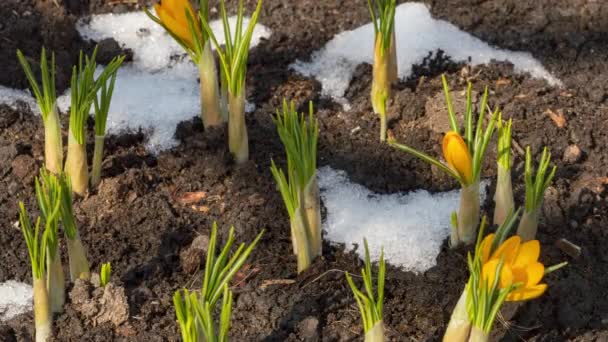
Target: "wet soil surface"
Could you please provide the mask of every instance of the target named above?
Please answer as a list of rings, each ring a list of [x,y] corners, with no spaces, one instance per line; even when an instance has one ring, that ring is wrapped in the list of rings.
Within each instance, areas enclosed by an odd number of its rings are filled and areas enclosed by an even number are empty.
[[[343,272],[357,273],[362,262],[339,246],[324,245],[324,255],[305,273],[296,275],[296,262],[291,252],[288,217],[269,170],[271,157],[284,166],[284,153],[270,117],[285,96],[304,108],[309,100],[314,101],[320,123],[319,163],[347,171],[352,180],[382,194],[421,188],[438,191],[457,188],[457,183],[410,156],[378,144],[378,123],[369,101],[371,66],[360,65],[346,95],[353,106],[349,111],[321,96],[318,82],[295,74],[287,68],[295,58],[305,59],[337,33],[369,21],[363,2],[266,0],[261,22],[273,30],[273,35],[251,51],[248,79],[249,99],[258,107],[247,119],[252,160],[241,166],[234,165],[227,151],[225,129],[204,132],[198,117],[180,124],[176,133],[180,146],[155,156],[145,152],[145,134],[132,131],[107,138],[101,186],[76,203],[77,218],[93,269],[98,270],[102,262],[112,262],[114,283],[124,288],[129,308],[129,322],[116,327],[109,323],[93,326],[70,300],[54,321],[57,341],[177,341],[179,335],[172,306],[173,291],[184,287],[196,289],[202,280],[200,257],[190,247],[196,237],[208,235],[212,222],[218,221],[222,240],[233,224],[239,241],[251,241],[263,227],[267,232],[233,283],[235,295],[231,334],[234,341],[344,341],[362,340],[361,320]],[[605,105],[606,34],[608,5],[595,1],[490,1],[453,0],[428,2],[433,13],[500,47],[529,50],[566,83],[563,89],[550,88],[545,82],[515,73],[505,62],[471,68],[438,54],[415,67],[415,75],[395,86],[389,128],[398,140],[438,156],[445,120],[439,74],[446,71],[455,99],[462,98],[468,80],[478,94],[487,85],[491,92],[491,105],[501,107],[505,116],[514,120],[515,158],[513,172],[516,202],[523,203],[523,147],[530,145],[536,156],[544,146],[550,146],[558,172],[546,195],[538,237],[543,245],[541,259],[546,265],[568,260],[570,266],[546,277],[549,289],[541,299],[506,308],[493,339],[504,341],[608,341],[608,214],[607,181],[608,109]],[[72,25],[78,17],[89,13],[120,12],[139,7],[133,1],[5,1],[0,4],[0,85],[25,88],[26,83],[13,55],[16,47],[35,60],[41,44],[57,51],[59,86],[65,88],[69,69],[80,48],[91,46],[79,38]],[[24,107],[14,109],[0,104],[0,281],[32,281],[26,247],[16,227],[18,199],[34,213],[33,180],[43,160],[43,129],[40,118]],[[439,341],[467,277],[466,250],[450,250],[445,243],[435,267],[420,275],[388,268],[384,319],[390,341]],[[33,341],[33,314],[24,314],[0,325],[0,341]],[[573,258],[555,246],[562,237],[582,247],[581,257]],[[495,151],[490,151],[483,175],[493,180]],[[492,196],[488,196],[484,211],[492,217]]]

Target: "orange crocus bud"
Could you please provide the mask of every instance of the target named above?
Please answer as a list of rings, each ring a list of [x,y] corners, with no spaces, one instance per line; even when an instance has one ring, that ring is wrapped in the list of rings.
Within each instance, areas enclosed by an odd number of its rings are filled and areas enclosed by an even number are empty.
[[[453,131],[449,131],[444,137],[442,146],[444,157],[447,163],[460,177],[465,184],[469,184],[473,181],[472,168],[472,159],[466,143],[459,134]]]
[[[199,24],[193,8],[188,0],[163,0],[163,1],[154,5],[154,8],[160,20],[167,29],[176,36],[180,38],[188,47],[193,48],[193,42],[192,33],[189,26],[186,11],[188,11],[192,17],[194,26],[197,34],[200,32]]]

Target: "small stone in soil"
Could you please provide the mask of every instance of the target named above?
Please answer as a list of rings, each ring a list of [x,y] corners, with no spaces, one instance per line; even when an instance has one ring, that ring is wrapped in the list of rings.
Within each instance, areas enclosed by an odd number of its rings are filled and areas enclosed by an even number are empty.
[[[319,320],[315,317],[309,316],[304,319],[300,322],[299,322],[297,326],[298,334],[300,338],[306,341],[312,341],[318,339],[318,330]]]
[[[563,161],[566,163],[573,164],[579,161],[582,155],[582,152],[580,148],[576,145],[569,145],[565,150],[563,156]]]
[[[209,237],[205,235],[201,235],[196,237],[188,248],[184,250],[180,253],[180,263],[182,268],[185,272],[190,273],[194,272],[200,265],[203,257],[206,253],[209,245]]]
[[[563,238],[556,241],[555,246],[563,252],[568,255],[575,259],[579,258],[581,254],[581,247],[575,244],[564,238]]]

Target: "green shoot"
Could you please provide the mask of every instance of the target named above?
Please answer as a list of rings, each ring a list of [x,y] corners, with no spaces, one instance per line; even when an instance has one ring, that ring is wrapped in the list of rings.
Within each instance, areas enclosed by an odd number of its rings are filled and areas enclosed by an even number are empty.
[[[45,234],[47,249],[46,253],[47,271],[47,289],[52,312],[62,312],[65,299],[65,280],[59,250],[59,236],[58,232],[61,206],[61,187],[56,177],[52,175],[42,167],[39,178],[35,178],[35,184],[36,194],[42,219],[45,220]]]
[[[20,50],[17,50],[17,57],[24,71],[37,102],[41,113],[45,130],[45,165],[49,171],[56,174],[61,171],[63,160],[63,147],[60,124],[56,103],[55,70],[55,59],[54,54],[51,54],[50,70],[46,51],[43,47],[41,54],[40,61],[40,69],[42,80],[41,85],[37,82],[29,63]]]
[[[124,56],[116,57],[110,62],[111,70],[108,74],[108,77],[99,79],[100,89],[99,97],[95,96],[93,97],[93,101],[95,112],[95,140],[93,160],[91,179],[91,186],[95,187],[99,184],[101,177],[101,167],[103,156],[104,143],[106,132],[106,126],[115,83],[117,75],[118,67],[114,68],[115,65],[120,66],[124,60]]]
[[[278,169],[276,165],[272,160],[271,171],[280,190],[290,218],[292,241],[294,249],[298,262],[298,273],[307,269],[314,258],[322,254],[320,203],[318,185],[316,179],[318,128],[318,123],[313,114],[312,102],[309,103],[309,114],[307,119],[303,114],[298,114],[293,102],[289,105],[284,100],[282,112],[278,111],[273,120],[277,126],[279,136],[285,148],[287,156],[287,169],[288,180],[282,170]]]
[[[34,279],[43,279],[46,272],[46,246],[48,233],[43,235],[40,239],[40,218],[38,218],[34,229],[32,229],[29,216],[24,206],[23,202],[19,202],[20,211],[19,219],[22,232],[27,246],[32,268],[32,274]]]
[[[551,160],[551,156],[546,147],[543,150],[536,174],[536,176],[533,175],[532,156],[529,145],[526,150],[525,175],[526,192],[525,199],[525,211],[519,225],[517,234],[525,241],[534,239],[536,235],[545,192],[551,183],[554,177],[556,171],[556,167],[549,169],[549,165]]]
[[[220,15],[224,26],[225,44],[222,49],[207,20],[201,18],[201,26],[215,46],[220,62],[221,76],[228,90],[229,132],[229,148],[237,163],[245,163],[249,157],[248,137],[245,121],[245,86],[249,49],[254,29],[257,23],[262,6],[262,0],[258,0],[257,6],[244,33],[243,31],[244,9],[243,0],[239,0],[236,26],[233,31],[230,25],[224,0],[220,0]]]
[[[367,242],[364,238],[365,258],[365,268],[361,269],[361,273],[363,281],[365,292],[358,289],[348,272],[346,272],[346,278],[353,293],[359,308],[363,323],[364,330],[366,335],[365,342],[375,342],[384,340],[383,325],[383,315],[384,287],[386,268],[384,258],[384,252],[382,248],[379,262],[376,291],[376,296],[373,290],[373,277],[370,256]],[[380,332],[373,331],[377,328]]]
[[[57,176],[57,180],[61,190],[61,219],[64,229],[69,258],[70,277],[72,281],[79,279],[90,279],[90,269],[88,260],[86,256],[86,252],[81,240],[73,211],[73,207],[72,188],[70,180],[65,174]]]
[[[498,141],[497,145],[498,153],[498,164],[506,170],[510,170],[512,162],[511,143],[512,119],[509,119],[509,121],[503,122],[500,114],[497,123]]]
[[[543,150],[535,178],[533,174],[532,157],[529,145],[526,150],[525,177],[526,190],[525,203],[526,212],[530,212],[539,208],[542,204],[545,192],[551,183],[556,171],[555,165],[548,173],[551,156],[546,147]]]
[[[32,228],[29,216],[22,202],[19,203],[20,211],[19,216],[21,229],[27,246],[31,264],[33,280],[34,304],[34,317],[36,332],[36,341],[45,341],[51,336],[52,317],[49,306],[49,298],[45,279],[48,235],[52,229],[46,229],[40,239],[40,217],[37,219],[35,228]]]
[[[202,289],[198,292],[183,290],[176,291],[174,298],[174,303],[176,314],[180,327],[182,338],[185,342],[201,340],[200,333],[204,336],[204,341],[211,342],[227,342],[230,323],[230,319],[232,303],[232,293],[229,289],[229,283],[232,278],[245,262],[263,234],[263,230],[250,245],[241,244],[233,256],[229,257],[230,250],[234,240],[234,228],[230,229],[228,239],[218,256],[216,256],[217,234],[217,224],[214,222],[209,243]],[[215,324],[213,314],[220,296],[223,296],[219,320],[219,324]]]
[[[112,270],[110,262],[109,262],[102,264],[100,272],[100,283],[101,287],[105,287],[110,281],[111,277],[111,270]]]

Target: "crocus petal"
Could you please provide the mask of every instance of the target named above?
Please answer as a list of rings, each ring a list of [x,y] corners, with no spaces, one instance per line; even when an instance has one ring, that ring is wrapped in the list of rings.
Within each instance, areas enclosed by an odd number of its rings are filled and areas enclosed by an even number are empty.
[[[480,248],[482,252],[482,264],[485,264],[489,259],[492,245],[495,235],[493,232],[492,234],[488,234],[482,241]]]
[[[516,257],[518,253],[519,247],[522,239],[518,236],[512,236],[501,244],[492,255],[490,259],[499,259],[504,258],[504,262],[507,263],[512,264]]]
[[[493,286],[498,268],[500,264],[500,260],[494,259],[483,265],[482,270],[482,278],[487,284],[489,288]],[[513,274],[510,265],[503,263],[499,280],[499,288],[504,288],[510,286],[513,282]]]
[[[542,279],[544,275],[545,269],[544,265],[538,262],[526,266],[525,271],[526,269],[527,279],[526,286],[531,287],[537,285]]]
[[[470,153],[466,144],[462,138],[458,133],[452,131],[447,133],[444,137],[442,146],[444,157],[449,166],[463,179],[466,184],[470,184],[472,180],[472,159]]]
[[[538,240],[532,240],[524,243],[520,245],[519,251],[513,265],[514,268],[525,267],[530,264],[536,263],[540,255],[540,244]]]
[[[160,20],[166,27],[169,30],[175,35],[186,42],[188,46],[192,46],[192,36],[189,29],[187,22],[186,21],[185,26],[181,23],[177,21],[166,11],[164,7],[161,7],[160,10],[155,7]]]
[[[522,287],[518,289],[513,291],[507,296],[506,301],[523,301],[532,299],[537,298],[545,292],[547,288],[547,284],[541,284],[531,287]]]
[[[173,16],[177,22],[182,23],[187,28],[189,28],[188,21],[186,15],[186,10],[189,12],[195,26],[198,30],[198,23],[194,14],[194,11],[191,5],[189,0],[171,0],[172,12]]]

